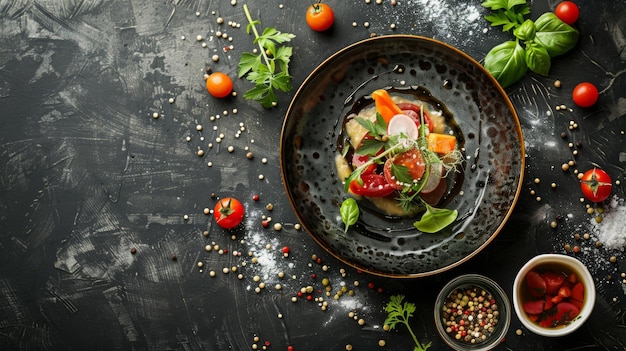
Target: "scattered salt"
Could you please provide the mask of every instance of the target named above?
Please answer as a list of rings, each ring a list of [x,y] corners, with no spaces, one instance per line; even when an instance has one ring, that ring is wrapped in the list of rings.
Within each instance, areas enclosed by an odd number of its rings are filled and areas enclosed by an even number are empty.
[[[623,250],[626,246],[626,230],[623,229],[626,227],[626,206],[623,199],[612,199],[604,214],[601,223],[596,223],[594,219],[592,223],[596,232],[598,238],[606,248]]]

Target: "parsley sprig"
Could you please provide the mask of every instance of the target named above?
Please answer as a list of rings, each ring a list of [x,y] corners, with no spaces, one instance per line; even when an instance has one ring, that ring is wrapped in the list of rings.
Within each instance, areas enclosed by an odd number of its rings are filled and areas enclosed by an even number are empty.
[[[280,32],[276,28],[266,27],[260,35],[255,26],[262,23],[257,20],[253,20],[246,4],[243,5],[244,11],[249,23],[246,29],[248,34],[253,33],[255,37],[254,42],[259,45],[260,53],[256,54],[248,52],[243,53],[238,66],[238,78],[245,78],[256,85],[244,94],[244,98],[256,101],[266,108],[270,108],[276,105],[278,99],[274,90],[285,92],[291,91],[292,87],[291,82],[292,78],[289,73],[289,64],[293,51],[291,46],[281,45],[296,37],[294,34]]]
[[[394,329],[398,323],[405,325],[409,332],[415,344],[414,351],[425,351],[431,346],[431,342],[424,344],[420,343],[415,334],[412,330],[409,321],[416,309],[416,304],[404,301],[405,295],[393,295],[385,308],[385,310],[388,314],[384,324],[389,326],[390,329]]]
[[[485,19],[490,22],[492,26],[503,26],[502,30],[506,32],[519,26],[525,21],[524,16],[530,14],[530,7],[526,2],[526,0],[487,0],[482,3],[482,7],[490,8],[493,12],[490,14],[485,16]]]

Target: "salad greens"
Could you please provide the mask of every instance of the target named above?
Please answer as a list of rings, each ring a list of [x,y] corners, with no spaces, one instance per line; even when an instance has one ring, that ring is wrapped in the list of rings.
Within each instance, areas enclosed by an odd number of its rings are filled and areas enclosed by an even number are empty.
[[[411,328],[408,320],[413,316],[413,314],[416,310],[416,304],[404,301],[405,295],[393,295],[385,308],[385,310],[388,314],[384,324],[389,326],[390,329],[394,329],[398,323],[405,325],[409,332],[415,344],[414,351],[425,351],[431,347],[431,342],[424,344],[420,343]]]
[[[491,14],[485,16],[486,20],[490,22],[492,26],[502,26],[503,32],[512,32],[515,40],[507,41],[492,48],[485,57],[484,66],[498,81],[504,88],[520,80],[529,70],[543,76],[547,76],[551,67],[551,58],[566,53],[576,45],[579,37],[579,31],[564,22],[551,12],[546,12],[534,21],[524,18],[531,12],[526,0],[486,0],[481,5],[492,10]]]
[[[407,184],[399,192],[398,202],[405,212],[409,212],[418,207],[422,207],[426,210],[420,219],[413,224],[419,230],[426,233],[434,233],[439,231],[454,222],[458,215],[458,211],[444,208],[435,208],[429,205],[418,196],[427,182],[430,174],[431,165],[435,163],[441,163],[447,172],[454,171],[463,158],[459,151],[447,156],[453,161],[445,163],[432,151],[428,149],[425,123],[423,113],[421,115],[421,123],[419,129],[419,137],[415,140],[409,138],[402,133],[393,135],[387,135],[387,124],[381,114],[376,112],[376,122],[359,117],[354,120],[366,129],[371,137],[363,140],[361,146],[355,151],[357,154],[370,156],[369,160],[358,167],[345,179],[344,188],[347,193],[352,182],[363,183],[361,176],[371,165],[383,163],[386,158],[416,149],[421,153],[425,163],[425,171],[420,179],[413,179],[407,167],[400,165],[392,164],[392,171],[399,183]],[[341,219],[345,225],[345,231],[358,220],[358,205],[353,198],[346,198],[340,208]]]

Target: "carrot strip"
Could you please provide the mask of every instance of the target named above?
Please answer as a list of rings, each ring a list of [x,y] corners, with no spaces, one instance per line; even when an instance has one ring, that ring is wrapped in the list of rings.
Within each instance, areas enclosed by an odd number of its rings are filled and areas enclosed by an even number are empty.
[[[387,91],[383,89],[379,89],[374,91],[371,95],[375,102],[377,112],[380,113],[384,120],[388,123],[391,119],[394,116],[402,113],[402,111],[391,98]]]
[[[441,155],[447,154],[455,150],[456,146],[456,137],[452,135],[437,133],[429,133],[428,136],[428,148],[432,151]]]

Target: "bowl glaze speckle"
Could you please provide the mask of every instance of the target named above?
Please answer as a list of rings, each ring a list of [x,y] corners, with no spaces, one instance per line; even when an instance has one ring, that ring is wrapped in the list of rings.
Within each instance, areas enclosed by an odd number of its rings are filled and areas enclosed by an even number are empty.
[[[522,131],[517,115],[505,92],[477,61],[455,48],[435,40],[411,35],[391,35],[367,39],[346,47],[321,63],[307,78],[296,93],[289,107],[283,124],[280,143],[281,173],[289,200],[301,224],[322,247],[342,261],[358,269],[374,274],[391,277],[417,277],[435,274],[456,266],[472,257],[491,242],[506,222],[518,198],[524,170],[524,151]],[[339,210],[342,201],[349,196],[338,178],[334,160],[337,153],[337,141],[342,129],[342,122],[355,101],[378,88],[421,89],[443,102],[463,132],[465,160],[463,176],[459,178],[460,192],[446,203],[447,208],[458,210],[459,215],[454,223],[435,234],[420,233],[412,224],[417,218],[389,219],[362,205],[359,221],[345,233]]]

